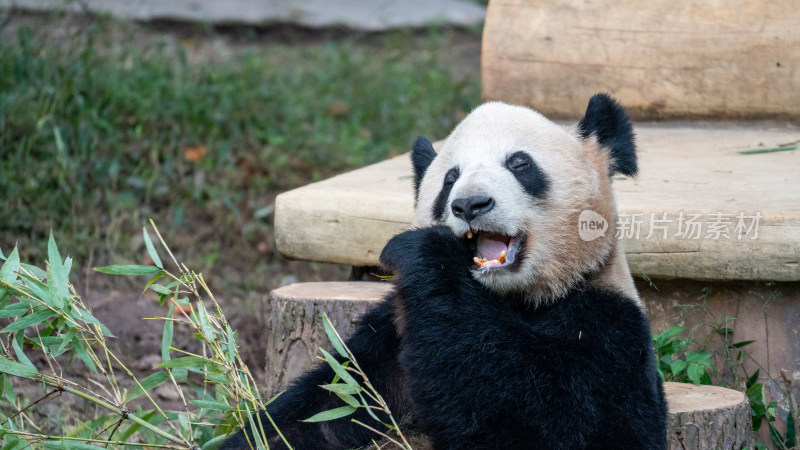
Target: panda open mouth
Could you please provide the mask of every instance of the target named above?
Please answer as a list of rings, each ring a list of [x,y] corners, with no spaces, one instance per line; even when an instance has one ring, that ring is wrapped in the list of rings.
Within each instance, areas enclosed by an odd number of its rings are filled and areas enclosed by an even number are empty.
[[[519,236],[511,236],[493,232],[469,230],[466,234],[467,239],[472,242],[475,255],[473,259],[477,270],[482,271],[494,270],[512,265],[517,260],[521,239]]]

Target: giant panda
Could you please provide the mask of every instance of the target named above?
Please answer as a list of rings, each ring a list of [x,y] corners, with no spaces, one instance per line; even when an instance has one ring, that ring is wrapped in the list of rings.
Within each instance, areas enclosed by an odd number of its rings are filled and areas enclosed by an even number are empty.
[[[406,432],[424,436],[429,446],[438,449],[666,449],[666,404],[653,352],[649,325],[615,233],[616,209],[611,183],[615,175],[635,176],[637,165],[632,127],[624,109],[606,93],[590,98],[585,115],[571,132],[529,108],[493,102],[477,107],[452,132],[437,155],[428,140],[419,137],[413,146],[415,209],[412,229],[389,240],[380,257],[382,265],[393,273],[394,290],[364,317],[347,344]],[[324,364],[304,375],[267,407],[272,420],[295,449],[346,449],[368,445],[377,435],[345,418],[319,424],[301,421],[321,411],[342,406],[342,401],[317,386],[331,382],[334,373]],[[597,234],[581,237],[581,214],[587,210],[607,222]],[[230,436],[222,448],[248,448],[249,429]],[[282,441],[267,424],[269,448],[282,448]],[[376,424],[361,408],[354,418],[366,424]]]

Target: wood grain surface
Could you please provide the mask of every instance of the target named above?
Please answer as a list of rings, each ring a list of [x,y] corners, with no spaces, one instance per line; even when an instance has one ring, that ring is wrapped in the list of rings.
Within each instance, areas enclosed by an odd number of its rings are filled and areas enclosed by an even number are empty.
[[[481,62],[483,96],[487,100],[498,100],[531,106],[549,117],[577,120],[585,109],[587,98],[599,90],[613,93],[637,119],[740,118],[797,118],[800,112],[800,9],[796,0],[777,0],[766,2],[757,0],[713,1],[622,0],[611,2],[596,0],[492,0],[489,5],[484,29]]]
[[[799,150],[754,154],[739,154],[744,150],[769,148],[800,141],[800,126],[751,124],[661,123],[636,125],[640,173],[636,179],[614,180],[621,220],[629,221],[622,239],[632,272],[637,275],[696,279],[800,281],[800,154]],[[391,159],[282,194],[276,199],[275,238],[280,252],[289,258],[364,266],[376,266],[383,246],[394,235],[408,228],[413,214],[412,172],[408,155],[402,155]],[[699,235],[689,232],[688,222],[695,214],[700,225]],[[728,231],[717,236],[709,226]],[[745,227],[737,230],[740,220]],[[756,216],[758,232],[755,236]]]

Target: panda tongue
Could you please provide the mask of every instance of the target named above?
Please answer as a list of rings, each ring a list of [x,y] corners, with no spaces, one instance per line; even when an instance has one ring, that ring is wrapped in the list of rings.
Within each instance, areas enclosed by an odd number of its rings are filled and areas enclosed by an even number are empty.
[[[494,233],[484,232],[478,236],[477,249],[477,253],[479,257],[488,261],[497,260],[503,251],[508,251],[508,244],[509,238],[503,235]]]

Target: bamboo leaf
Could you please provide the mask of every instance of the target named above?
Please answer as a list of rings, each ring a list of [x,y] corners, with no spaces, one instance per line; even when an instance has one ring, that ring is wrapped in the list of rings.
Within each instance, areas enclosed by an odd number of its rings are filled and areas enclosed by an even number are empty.
[[[37,278],[41,280],[46,278],[46,272],[43,270],[35,266],[24,263],[20,263],[20,268],[28,272]]]
[[[22,348],[24,337],[24,332],[17,332],[15,338],[11,340],[11,343],[16,355],[18,360],[22,363],[33,369],[34,371],[38,371],[33,363],[29,359],[25,354]]]
[[[144,265],[111,265],[107,266],[94,268],[95,271],[102,273],[114,275],[125,275],[129,276],[148,275],[153,275],[162,271],[157,266]]]
[[[208,361],[202,358],[194,356],[186,356],[182,357],[168,360],[163,362],[156,367],[159,368],[181,368],[203,370],[204,366]]]
[[[221,384],[229,384],[230,380],[226,374],[217,372],[206,371],[204,380],[205,382]]]
[[[159,279],[163,277],[164,277],[164,272],[160,272],[156,274],[148,281],[148,282],[143,290],[143,292],[147,291],[148,288]]]
[[[215,333],[214,329],[211,324],[205,308],[202,302],[198,300],[197,305],[197,317],[202,330],[203,334],[207,340],[211,341],[215,340]]]
[[[341,380],[350,385],[355,386],[359,386],[358,382],[354,379],[342,365],[326,351],[320,347],[320,350],[323,354],[325,359],[334,371],[340,378]]]
[[[52,269],[48,266],[47,271],[47,289],[49,296],[48,297],[50,301],[48,304],[53,307],[60,310],[64,309],[68,297],[63,293],[66,289],[66,285],[64,285],[65,289],[60,289],[61,282],[53,273]]]
[[[71,343],[75,336],[76,332],[76,328],[70,328],[67,332],[63,337],[61,343],[55,349],[51,349],[52,356],[58,356],[64,353],[67,349],[67,345]]]
[[[235,364],[236,360],[236,347],[235,336],[233,331],[230,326],[231,325],[226,325],[227,343],[228,356],[229,362]]]
[[[0,279],[12,285],[16,282],[17,277],[17,273],[20,269],[20,264],[18,250],[16,246],[4,263],[0,267]],[[0,297],[1,299],[4,295],[7,289],[0,287]]]
[[[358,395],[362,403],[366,410],[372,418],[376,421],[381,422],[381,421],[374,413],[368,403],[364,397],[360,392]]]
[[[49,267],[47,271],[48,288],[53,301],[53,305],[59,308],[63,308],[70,295],[68,287],[68,273],[66,273],[65,268],[55,241],[51,231],[48,243],[48,257]]]
[[[341,383],[332,384],[320,385],[320,387],[324,389],[335,393],[344,394],[349,394],[354,395],[359,393],[363,388],[359,386],[354,386],[347,384]]]
[[[140,382],[141,386],[137,385],[128,393],[125,399],[126,402],[130,401],[138,397],[160,385],[169,379],[169,377],[166,373],[158,371],[152,374],[147,377]]]
[[[104,336],[110,337],[114,337],[110,330],[103,324],[94,316],[86,310],[78,308],[77,306],[74,306],[70,313],[75,319],[82,320],[87,323],[93,324],[98,326],[101,330]]]
[[[327,314],[323,313],[323,326],[329,340],[332,344],[335,350],[344,358],[348,358],[349,356],[346,351],[342,343],[334,331],[333,327],[328,318]]]
[[[358,408],[349,405],[341,407],[335,408],[330,410],[324,411],[304,420],[303,422],[317,422],[328,421],[348,416],[354,413]]]
[[[779,152],[797,150],[797,145],[789,145],[787,146],[782,146],[770,148],[761,148],[751,149],[739,151],[736,153],[746,155]]]
[[[2,356],[0,356],[0,373],[5,373],[16,376],[26,378],[32,378],[37,374],[37,370],[25,364],[13,361]]]
[[[146,225],[143,229],[143,236],[144,240],[148,253],[150,257],[158,268],[163,269],[163,264],[149,236]]]
[[[214,401],[200,400],[193,400],[188,402],[197,406],[205,409],[218,411],[225,412],[229,410],[230,406],[226,403],[218,402]]]
[[[28,289],[30,294],[34,297],[49,305],[53,304],[49,291],[46,285],[39,280],[26,274],[22,273],[19,275],[26,280],[25,284]]]
[[[169,350],[173,340],[174,322],[171,320],[165,320],[164,329],[162,335],[161,352],[162,358],[162,362],[166,362],[170,360]],[[167,317],[169,319],[173,317],[175,307],[175,303],[171,302],[170,305]]]
[[[29,442],[23,439],[20,439],[17,435],[8,433],[3,436],[4,441],[2,447],[0,447],[3,450],[23,450],[31,446]],[[9,429],[13,429],[11,422],[9,422]]]
[[[72,258],[68,256],[64,259],[63,269],[64,267],[64,273],[66,274],[65,278],[68,283],[69,280],[69,274],[71,270],[72,264]]]
[[[30,305],[22,302],[12,304],[8,305],[0,310],[0,318],[7,318],[21,316],[25,314],[30,308]]]
[[[358,408],[360,405],[357,399],[351,395],[347,394],[337,393],[334,394],[336,395],[346,403],[351,406]]]
[[[49,450],[98,450],[97,446],[84,442],[72,440],[60,439],[52,439],[37,443],[43,448]]]
[[[0,333],[3,333],[11,331],[17,331],[42,322],[52,317],[57,315],[57,313],[49,309],[44,309],[23,317],[13,322],[0,331]]]
[[[257,427],[254,419],[254,415],[261,425],[260,414],[252,414],[249,408],[245,402],[245,407],[253,435],[257,450],[267,450],[266,441],[266,436],[261,436],[261,428]],[[251,448],[253,443],[250,442]]]
[[[73,348],[78,356],[84,363],[92,372],[97,372],[97,369],[93,361],[87,351],[82,340],[77,336],[73,341]]]
[[[151,290],[152,290],[157,293],[163,295],[169,295],[173,292],[164,286],[156,283],[149,286]]]

